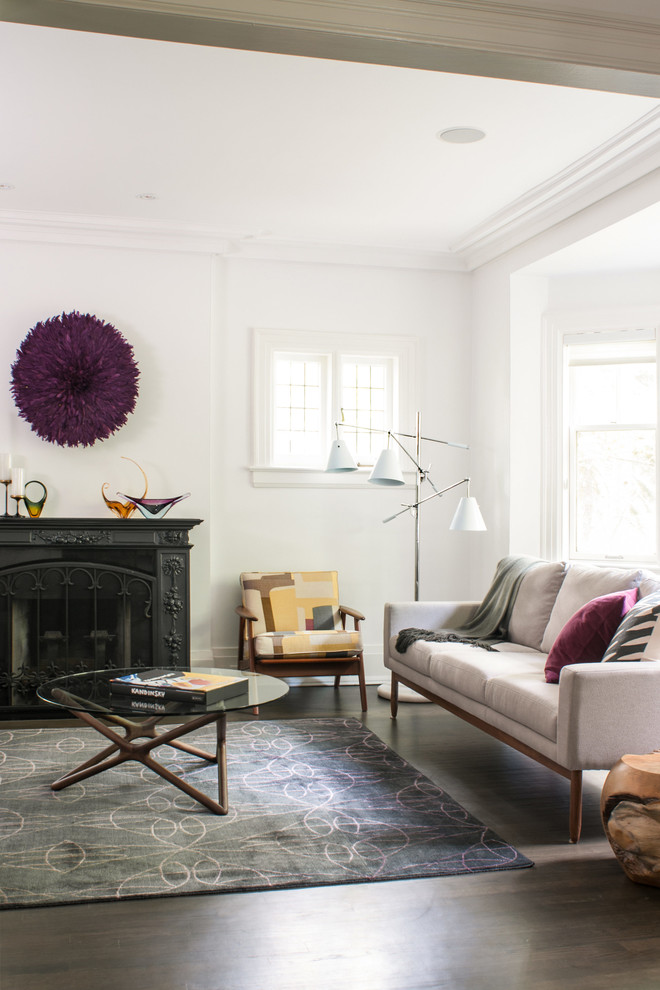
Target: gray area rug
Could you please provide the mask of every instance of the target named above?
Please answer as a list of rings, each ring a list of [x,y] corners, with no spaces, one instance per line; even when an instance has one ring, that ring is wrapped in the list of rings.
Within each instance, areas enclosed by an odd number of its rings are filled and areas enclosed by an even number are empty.
[[[227,748],[230,810],[226,817],[213,814],[141,765],[131,762],[55,793],[49,783],[100,750],[105,744],[97,732],[86,728],[0,730],[0,906],[9,908],[157,896],[268,889],[454,875],[526,867],[533,864],[477,820],[355,719],[327,719],[228,723]],[[161,746],[156,757],[199,788],[217,796],[216,768],[192,756]],[[202,728],[190,739],[213,750],[214,731]]]

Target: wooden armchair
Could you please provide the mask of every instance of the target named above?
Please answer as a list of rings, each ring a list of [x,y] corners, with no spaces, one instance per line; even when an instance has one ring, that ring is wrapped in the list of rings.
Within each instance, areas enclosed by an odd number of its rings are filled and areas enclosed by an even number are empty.
[[[241,574],[242,604],[235,609],[239,617],[239,668],[280,677],[319,675],[333,675],[336,689],[343,674],[358,674],[362,712],[367,710],[367,702],[360,623],[365,617],[356,610],[339,605],[337,571],[324,572],[246,572]],[[353,618],[354,629],[346,629],[347,617]]]

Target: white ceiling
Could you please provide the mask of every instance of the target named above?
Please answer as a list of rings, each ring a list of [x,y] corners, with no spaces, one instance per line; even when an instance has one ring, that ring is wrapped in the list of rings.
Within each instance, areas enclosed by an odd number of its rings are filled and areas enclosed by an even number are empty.
[[[401,68],[195,46],[0,22],[0,85],[3,95],[0,117],[0,184],[13,187],[0,191],[0,216],[34,215],[88,217],[208,229],[234,240],[358,246],[449,253],[476,228],[532,190],[550,183],[660,105],[650,98]],[[487,139],[469,146],[438,141],[437,132],[460,125],[484,129]]]

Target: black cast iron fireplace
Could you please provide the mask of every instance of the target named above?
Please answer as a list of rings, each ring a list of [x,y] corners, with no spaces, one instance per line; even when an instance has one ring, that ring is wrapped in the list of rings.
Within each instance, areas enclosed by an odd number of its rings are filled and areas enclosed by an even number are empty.
[[[190,644],[189,530],[202,520],[171,519],[21,519],[0,519],[0,718],[43,717],[43,706],[39,707],[35,693],[38,685],[56,676],[86,670],[147,666],[189,668]]]

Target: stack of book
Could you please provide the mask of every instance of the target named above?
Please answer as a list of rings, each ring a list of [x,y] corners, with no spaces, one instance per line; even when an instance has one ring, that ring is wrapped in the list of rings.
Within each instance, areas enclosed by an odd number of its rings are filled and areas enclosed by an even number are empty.
[[[240,675],[235,676],[165,669],[156,671],[152,669],[123,675],[110,679],[109,683],[111,694],[117,698],[122,697],[139,707],[157,710],[157,706],[164,706],[169,702],[185,702],[195,705],[211,705],[223,700],[246,693],[248,688],[248,677]]]

